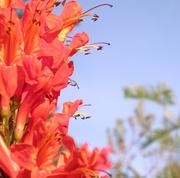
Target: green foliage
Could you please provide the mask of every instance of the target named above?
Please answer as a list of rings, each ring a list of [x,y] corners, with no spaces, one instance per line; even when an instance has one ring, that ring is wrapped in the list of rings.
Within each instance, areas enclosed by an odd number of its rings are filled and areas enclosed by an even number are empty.
[[[113,131],[108,129],[108,137],[109,143],[112,147],[116,162],[115,161],[114,176],[116,178],[148,178],[152,177],[161,178],[177,178],[177,175],[180,175],[180,171],[178,172],[180,164],[176,159],[177,155],[180,151],[180,118],[169,109],[167,106],[176,107],[175,102],[175,95],[173,91],[166,85],[161,83],[154,87],[145,87],[141,85],[137,85],[133,87],[124,87],[124,96],[129,99],[134,99],[137,101],[137,105],[134,110],[134,113],[127,118],[119,119],[117,121],[116,126]],[[141,171],[137,171],[134,163],[136,159],[149,160],[155,160],[155,162],[149,162],[149,167],[146,174],[144,174],[145,170]],[[154,102],[159,105],[163,114],[160,118],[158,113],[147,112],[147,109],[145,109],[145,101],[152,101],[151,106]],[[162,165],[165,165],[165,168],[163,169]]]
[[[180,164],[176,163],[172,163],[168,165],[157,175],[157,178],[179,178],[180,176]]]
[[[170,105],[175,104],[174,94],[172,90],[165,84],[164,83],[160,83],[155,87],[145,87],[141,85],[137,85],[133,87],[125,87],[124,89],[124,93],[125,97],[129,98],[140,99],[145,99],[150,100],[159,104],[164,105]]]
[[[174,144],[175,149],[176,149],[178,142],[179,139],[175,137],[171,136],[171,133],[175,131],[180,129],[180,125],[179,123],[176,125],[174,125],[171,127],[163,129],[156,129],[151,132],[147,137],[146,135],[146,140],[143,142],[141,146],[143,149],[149,146],[153,143],[158,141],[159,142],[165,146],[163,147],[168,147],[166,146],[171,145],[171,148]]]

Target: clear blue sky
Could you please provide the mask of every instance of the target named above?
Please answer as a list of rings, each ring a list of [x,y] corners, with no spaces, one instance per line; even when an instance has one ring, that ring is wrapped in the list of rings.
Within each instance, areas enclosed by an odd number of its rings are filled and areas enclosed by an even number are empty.
[[[146,85],[154,85],[161,81],[165,81],[176,91],[178,98],[180,95],[180,33],[180,0],[102,0],[79,0],[85,11],[95,5],[107,2],[114,5],[113,9],[106,7],[97,9],[94,12],[101,16],[97,22],[93,22],[88,18],[78,27],[77,31],[87,31],[91,38],[91,42],[106,41],[111,42],[111,46],[104,47],[104,50],[99,52],[94,50],[90,55],[86,56],[82,54],[77,54],[73,59],[75,63],[75,71],[72,78],[78,82],[80,90],[70,87],[62,92],[59,107],[63,101],[72,101],[78,98],[84,99],[85,103],[89,103],[93,105],[82,109],[93,117],[88,120],[72,120],[70,126],[70,134],[74,136],[78,143],[87,142],[92,146],[103,146],[107,145],[105,129],[114,127],[116,119],[120,116],[128,116],[131,112],[133,106],[123,98],[122,89],[125,85],[143,84]]]

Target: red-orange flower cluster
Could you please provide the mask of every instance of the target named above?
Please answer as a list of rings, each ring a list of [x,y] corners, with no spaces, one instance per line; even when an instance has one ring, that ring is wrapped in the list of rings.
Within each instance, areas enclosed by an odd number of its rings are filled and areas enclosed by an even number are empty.
[[[95,45],[88,45],[89,38],[86,32],[76,34],[71,39],[70,43],[67,43],[68,35],[81,20],[84,16],[88,15],[88,11],[84,13],[78,2],[74,0],[67,1],[45,0],[32,0],[25,4],[22,0],[1,0],[0,3],[0,107],[1,111],[0,116],[0,177],[7,176],[11,178],[85,178],[98,177],[104,172],[112,166],[107,157],[110,149],[97,150],[96,148],[92,153],[88,151],[87,144],[79,148],[75,145],[73,138],[68,135],[68,131],[69,119],[74,115],[78,108],[82,104],[82,100],[77,100],[74,102],[65,103],[63,108],[62,113],[55,113],[58,97],[60,93],[71,81],[70,77],[73,73],[74,67],[73,63],[70,58],[78,51],[83,49],[87,50]],[[60,5],[64,6],[61,14],[57,15],[53,13],[53,8]]]

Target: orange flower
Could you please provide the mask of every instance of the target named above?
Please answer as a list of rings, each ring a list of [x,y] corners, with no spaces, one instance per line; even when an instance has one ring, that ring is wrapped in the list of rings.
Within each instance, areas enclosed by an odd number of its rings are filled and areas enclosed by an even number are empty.
[[[21,52],[21,47],[23,42],[22,39],[22,35],[20,27],[20,22],[14,10],[9,8],[7,9],[0,9],[0,33],[0,64],[4,64],[8,66],[11,65],[16,64],[18,60],[21,56],[22,50]]]
[[[18,80],[20,79],[17,74],[22,74],[21,70],[17,65],[18,62],[21,56],[22,35],[20,29],[20,23],[18,18],[16,14],[12,9],[8,8],[9,9],[0,9],[0,61],[0,83],[1,87],[0,88],[0,95],[2,96],[1,101],[1,107],[6,109],[10,107],[9,106],[10,98],[14,95],[17,89],[18,91],[20,86],[21,88],[21,85],[18,86]],[[23,86],[23,76],[21,82]]]
[[[0,176],[6,174],[11,178],[75,178],[84,177],[89,178],[96,176],[110,168],[108,157],[109,149],[100,150],[96,149],[92,152],[88,151],[87,144],[79,148],[75,145],[73,138],[68,135],[69,122],[71,117],[77,117],[83,113],[77,111],[79,106],[83,103],[81,99],[74,102],[68,102],[64,104],[62,113],[55,113],[58,97],[61,91],[69,85],[73,85],[71,77],[74,70],[74,64],[70,58],[79,51],[83,51],[88,52],[90,48],[103,49],[99,45],[110,43],[101,43],[87,44],[89,40],[88,34],[84,32],[75,34],[72,38],[68,35],[82,19],[85,16],[89,16],[91,10],[103,6],[111,6],[108,4],[102,4],[84,12],[78,2],[74,0],[63,0],[59,1],[53,0],[30,0],[24,4],[22,0],[0,0],[0,111]],[[53,13],[53,8],[59,5],[63,6],[62,12],[59,16]],[[96,14],[91,20],[97,20],[98,16]]]
[[[86,143],[79,148],[75,148],[72,152],[68,153],[69,152],[63,152],[65,153],[61,156],[65,156],[63,160],[62,157],[60,161],[64,160],[64,164],[65,166],[54,171],[53,172],[54,175],[47,177],[50,178],[77,178],[81,177],[88,178],[99,176],[100,172],[104,172],[106,175],[111,176],[108,172],[104,171],[111,168],[111,164],[108,159],[108,156],[111,150],[110,148],[105,148],[101,150],[97,149],[94,149],[93,152],[89,152],[88,150],[88,146]]]
[[[72,31],[75,26],[80,20],[82,16],[81,17],[82,13],[82,9],[78,2],[74,0],[69,1],[71,2],[66,3],[64,7],[60,16],[60,20],[61,18],[63,22],[63,25],[62,30],[58,36],[58,38],[60,41],[64,41],[66,38],[68,33]]]
[[[46,177],[52,174],[52,171],[56,169],[55,162],[61,148],[65,145],[70,151],[74,149],[75,145],[73,139],[68,136],[66,131],[64,133],[63,128],[68,129],[69,119],[74,113],[82,102],[81,100],[78,100],[73,103],[65,103],[64,105],[63,114],[56,115],[49,120],[48,119],[44,120],[41,119],[37,120],[31,120],[31,126],[26,131],[25,137],[22,143],[16,144],[11,145],[11,151],[12,159],[20,166],[24,169],[24,173],[30,171],[31,178],[37,178]]]
[[[13,8],[22,8],[23,9],[24,8],[24,4],[22,0],[1,0],[0,3],[0,8],[10,8],[8,7]]]

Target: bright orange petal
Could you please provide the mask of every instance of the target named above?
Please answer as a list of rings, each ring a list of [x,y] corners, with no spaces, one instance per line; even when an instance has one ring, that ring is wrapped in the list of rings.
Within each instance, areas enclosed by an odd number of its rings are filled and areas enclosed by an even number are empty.
[[[17,175],[19,171],[19,167],[11,158],[9,149],[7,147],[4,142],[2,137],[1,136],[0,134],[0,168],[4,169],[2,170],[4,171],[12,178],[16,178]]]

